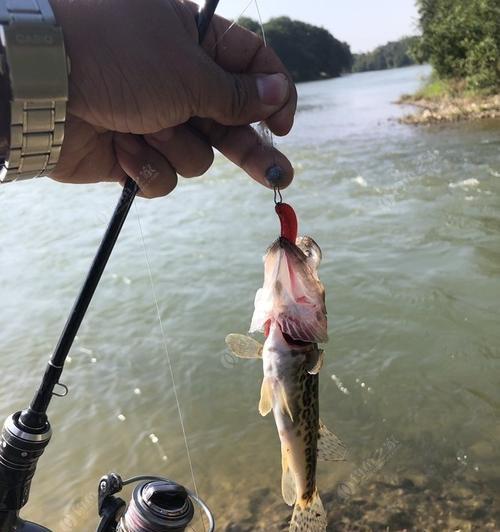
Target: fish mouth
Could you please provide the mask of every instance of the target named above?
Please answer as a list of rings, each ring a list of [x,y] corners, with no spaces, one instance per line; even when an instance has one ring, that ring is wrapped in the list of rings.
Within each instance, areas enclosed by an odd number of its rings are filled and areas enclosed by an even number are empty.
[[[296,266],[309,267],[312,271],[316,272],[322,260],[322,252],[320,247],[312,237],[308,236],[299,236],[296,241],[296,244],[283,237],[279,237],[268,249],[265,256],[266,257],[277,252],[281,249],[285,250]]]
[[[317,243],[312,237],[308,236],[302,236],[297,238],[296,245],[303,252],[307,258],[307,262],[311,269],[317,271],[321,263],[322,259],[322,252],[320,247]]]
[[[265,256],[266,258],[270,255],[277,253],[281,249],[285,250],[288,256],[293,259],[296,263],[304,265],[307,264],[307,254],[294,243],[283,237],[279,237],[268,249]]]
[[[310,256],[313,254],[317,254],[320,260],[322,259],[322,252],[320,247],[317,243],[312,237],[306,235],[304,236],[298,236],[296,243],[297,247],[303,251],[306,256]]]

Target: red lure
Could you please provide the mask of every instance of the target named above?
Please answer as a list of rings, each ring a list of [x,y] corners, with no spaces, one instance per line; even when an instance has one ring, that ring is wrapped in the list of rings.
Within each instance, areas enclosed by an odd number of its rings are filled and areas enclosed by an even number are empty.
[[[294,209],[288,204],[280,202],[276,204],[275,210],[280,220],[281,228],[280,236],[288,240],[293,243],[295,243],[298,235],[298,220]],[[264,334],[267,338],[270,328],[270,320],[264,325]]]
[[[281,237],[285,238],[294,244],[295,244],[298,234],[298,220],[294,210],[291,206],[285,203],[278,203],[275,208],[275,210],[279,217],[281,225]]]

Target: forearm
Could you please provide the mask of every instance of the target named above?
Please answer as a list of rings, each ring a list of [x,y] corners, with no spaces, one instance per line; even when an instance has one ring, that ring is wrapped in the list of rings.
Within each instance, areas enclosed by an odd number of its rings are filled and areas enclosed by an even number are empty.
[[[0,64],[0,161],[7,157],[9,148],[9,139],[10,131],[9,133],[10,115],[10,90],[8,77],[4,71],[5,64]],[[0,43],[0,58],[3,54],[3,49]]]

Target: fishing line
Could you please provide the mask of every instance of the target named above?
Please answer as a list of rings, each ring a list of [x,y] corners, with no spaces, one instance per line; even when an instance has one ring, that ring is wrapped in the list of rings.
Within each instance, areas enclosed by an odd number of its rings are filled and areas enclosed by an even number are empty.
[[[232,22],[230,25],[216,41],[213,46],[211,50],[212,51],[214,51],[219,43],[223,40],[224,36],[238,23],[239,19],[243,16],[250,6],[255,0],[249,0],[245,7],[244,8],[240,13]]]
[[[215,42],[210,51],[213,52],[221,42],[228,32],[232,30],[239,20],[246,12],[252,3],[255,5],[256,11],[264,45],[267,49],[268,44],[261,12],[258,2],[258,0],[249,0],[238,16],[233,20],[229,26]],[[275,143],[273,134],[265,122],[261,122],[254,126],[254,128],[263,143],[275,150]],[[276,157],[274,153],[273,158],[273,164],[266,175],[266,176],[271,183],[280,179],[282,174],[281,169],[276,163]],[[274,194],[274,201],[276,205],[283,201],[279,187],[280,186],[275,185],[273,186]]]
[[[258,0],[254,0],[255,5],[258,17],[262,35],[263,43],[267,49],[268,45],[264,25],[261,13],[258,2]],[[274,140],[272,131],[268,128],[266,124],[261,122],[261,126],[263,131],[268,139],[270,144],[273,149],[274,147]]]
[[[152,272],[150,260],[145,240],[140,216],[137,204],[134,204],[135,211],[137,218],[148,274],[151,289],[161,333],[163,346],[171,378],[173,391],[177,408],[179,420],[183,437],[190,471],[193,484],[194,492],[199,499],[199,495],[188,440],[183,417],[177,390],[173,367],[168,347],[166,334],[162,319]],[[201,517],[204,530],[206,530],[203,514]]]
[[[258,3],[258,1],[256,0],[254,0],[261,29],[264,46],[267,47],[267,41],[265,33],[263,21]]]
[[[273,150],[275,149],[274,137],[272,132],[265,122],[260,123],[261,138],[267,140]],[[268,175],[266,176],[271,183],[273,178],[281,179],[281,170],[276,163],[276,158],[274,154],[273,159],[273,166],[268,171]],[[268,44],[261,12],[259,7],[258,0],[254,0],[262,35],[264,45],[267,49]],[[276,206],[283,202],[282,194],[278,185],[274,184],[273,188],[274,194],[274,202]]]
[[[183,416],[177,389],[173,366],[168,347],[167,338],[162,318],[152,272],[150,259],[144,235],[141,219],[137,205],[135,203],[134,207],[137,218],[141,240],[147,268],[151,291],[153,298],[161,333],[163,346],[169,371],[180,424],[187,456],[189,468],[193,484],[194,491],[197,497],[199,494],[188,440]],[[253,2],[256,8],[262,35],[264,46],[268,46],[263,22],[259,6],[257,0],[250,0],[238,16],[217,40],[212,48],[215,49],[225,36],[237,23]],[[272,133],[265,123],[260,123],[261,136],[265,142],[266,139],[273,149],[274,147],[274,138]],[[275,204],[282,201],[281,193],[278,187],[274,186],[274,196]],[[201,514],[203,529],[206,531],[205,522]]]

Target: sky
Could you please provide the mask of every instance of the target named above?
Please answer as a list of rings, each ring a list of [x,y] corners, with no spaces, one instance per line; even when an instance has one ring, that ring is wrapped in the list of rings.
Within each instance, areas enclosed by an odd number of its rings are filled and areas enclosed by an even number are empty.
[[[371,50],[377,46],[404,36],[418,33],[417,26],[417,12],[414,0],[257,0],[262,17],[264,21],[274,17],[284,15],[326,28],[338,39],[349,43],[353,52],[357,53]],[[249,3],[252,3],[245,12],[245,16],[257,19],[256,7],[252,0],[220,0],[216,13],[231,19],[237,18]],[[200,5],[204,0],[197,0]]]

